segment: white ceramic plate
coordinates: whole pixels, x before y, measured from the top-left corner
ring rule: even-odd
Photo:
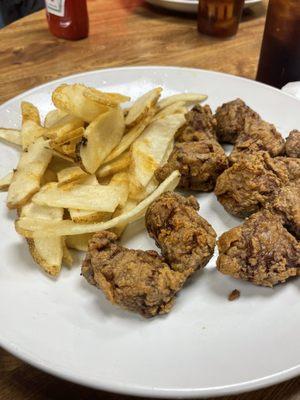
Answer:
[[[197,12],[198,6],[198,0],[145,0],[150,4],[168,9],[176,11],[184,12],[193,13]],[[245,6],[248,6],[261,2],[261,0],[245,0]]]
[[[0,255],[0,345],[17,356],[37,367],[66,379],[100,389],[144,396],[169,397],[203,397],[236,393],[269,385],[296,376],[300,371],[300,349],[299,342],[300,320],[300,278],[272,289],[258,287],[223,276],[215,268],[215,256],[204,271],[196,274],[178,296],[175,307],[169,315],[148,320],[111,305],[97,289],[89,285],[80,275],[79,264],[71,270],[65,268],[57,282],[45,276],[33,262],[23,239],[15,233],[13,223],[14,215],[8,212],[5,205],[6,194],[0,195]],[[162,85],[165,95],[187,91],[197,91],[209,94],[208,102],[214,109],[222,102],[241,97],[267,120],[272,121],[285,134],[294,128],[300,128],[299,101],[275,89],[249,80],[218,73],[193,69],[162,67],[131,67],[90,72],[61,79],[31,90],[0,106],[0,126],[18,127],[20,123],[20,100],[28,100],[38,106],[44,116],[51,108],[50,92],[61,82],[79,82],[106,90],[125,93],[135,98],[151,88]],[[201,205],[201,214],[211,222],[219,235],[240,222],[225,212],[213,194],[198,194],[198,199]],[[142,223],[135,223],[126,234],[123,241],[129,247],[141,249],[154,249],[155,245],[146,234]],[[0,143],[0,175],[15,167],[18,157],[17,152]],[[227,301],[227,296],[235,287],[241,291],[241,298],[233,302]]]

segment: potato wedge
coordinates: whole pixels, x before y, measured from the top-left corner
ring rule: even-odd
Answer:
[[[93,237],[94,233],[89,233],[87,234],[68,236],[65,238],[67,247],[73,249],[84,252],[88,251],[88,244],[89,240]]]
[[[35,204],[53,207],[73,208],[91,211],[114,212],[120,201],[121,192],[117,187],[97,185],[98,186],[88,185],[75,185],[65,191],[63,187],[59,187],[57,183],[49,183],[41,188],[40,191],[33,196],[32,200]]]
[[[207,99],[207,95],[196,93],[180,93],[182,94],[177,94],[167,97],[163,99],[158,103],[158,107],[160,110],[171,105],[172,104],[178,102],[183,102],[188,105],[189,104],[193,104],[201,102]]]
[[[80,223],[87,223],[105,221],[111,218],[112,213],[110,212],[87,211],[78,209],[69,208],[70,218],[71,216],[72,221]],[[86,175],[88,176],[84,178],[78,183],[81,185],[88,185],[99,186],[99,183],[95,175]]]
[[[146,93],[142,96],[136,100],[130,108],[125,118],[125,123],[127,127],[131,127],[137,124],[147,115],[150,110],[154,108],[160,96],[162,91],[162,87],[157,87]]]
[[[184,116],[180,114],[174,114],[157,120],[150,124],[132,146],[132,161],[130,167],[130,192],[142,190],[146,187],[154,175],[155,171],[162,161],[167,150],[177,131],[185,122]]]
[[[137,188],[130,186],[131,191],[129,195],[130,200],[134,201],[139,202],[143,200],[151,194],[159,185],[159,183],[155,176],[153,176],[145,188],[141,189],[135,190]],[[161,161],[160,166],[164,165],[167,161],[173,149],[174,145],[174,140],[172,140],[169,145]]]
[[[185,114],[188,110],[185,106],[184,108],[185,102],[181,101],[177,102],[176,102],[164,108],[159,110],[156,114],[153,119],[154,120],[161,118],[163,118],[169,115],[178,114],[176,113],[181,113]]]
[[[47,131],[47,137],[51,139],[56,143],[63,143],[63,142],[73,138],[79,134],[75,135],[74,136],[75,131],[80,128],[84,128],[84,122],[82,119],[75,117],[71,115],[66,115],[61,119],[53,126],[49,129]]]
[[[21,131],[14,129],[0,128],[0,139],[6,142],[16,145],[22,145],[22,140]]]
[[[115,159],[124,152],[129,149],[129,148],[132,144],[142,133],[145,129],[150,123],[151,122],[156,111],[155,109],[151,109],[145,117],[135,126],[128,131],[122,138],[120,142],[112,151],[109,155],[104,161],[104,163],[106,163],[110,162]]]
[[[130,101],[130,97],[122,95],[117,93],[113,93],[103,92],[94,88],[88,87],[86,87],[84,92],[84,96],[88,99],[94,101],[94,102],[106,105],[110,107],[115,107],[122,103]]]
[[[31,197],[35,193],[40,189],[40,183],[46,169],[52,158],[52,152],[45,148],[45,141],[39,138],[36,142],[30,145],[27,152],[22,153],[16,170],[9,188],[7,203],[8,208],[18,208],[24,205]]]
[[[47,113],[47,114],[44,121],[44,127],[48,129],[51,128],[52,128],[56,125],[67,115],[65,112],[58,109],[54,109]]]
[[[122,171],[127,168],[130,164],[131,160],[131,155],[129,151],[123,153],[112,161],[108,163],[102,165],[96,172],[97,179],[98,178],[103,178],[117,173]]]
[[[85,170],[90,173],[95,173],[99,167],[112,150],[118,145],[124,133],[125,129],[124,118],[123,113],[120,107],[116,107],[101,115],[97,118],[86,128],[83,141],[80,150],[80,155],[82,164]]]
[[[17,232],[28,232],[35,231],[39,234],[44,236],[51,235],[64,235],[62,236],[76,235],[108,230],[124,223],[130,223],[139,219],[144,216],[148,206],[164,192],[174,190],[178,184],[180,179],[180,175],[179,171],[174,171],[166,180],[162,182],[154,192],[130,211],[112,219],[106,222],[95,223],[91,224],[79,224],[66,220],[57,222],[55,221],[45,221],[35,218],[22,217],[16,221],[15,225]]]
[[[22,101],[21,103],[22,121],[22,125],[27,121],[32,121],[36,123],[37,125],[41,126],[41,123],[39,111],[32,103],[26,101]]]
[[[120,207],[124,207],[127,202],[129,193],[129,174],[126,172],[119,172],[113,176],[108,186],[112,186],[118,188],[120,194],[119,201],[119,205]]]
[[[10,172],[5,176],[0,179],[0,190],[3,191],[8,190],[9,187],[12,181],[13,177],[13,172]]]
[[[73,166],[62,170],[57,173],[58,182],[58,187],[62,186],[71,182],[76,181],[83,178],[88,177],[88,174],[82,170],[79,166]]]
[[[22,146],[23,150],[27,150],[30,145],[34,143],[37,139],[44,137],[46,137],[46,133],[47,131],[46,129],[42,127],[34,121],[29,120],[25,120],[25,121],[22,125],[21,133],[22,141]]]
[[[99,115],[108,111],[109,107],[104,104],[87,97],[86,92],[87,87],[81,84],[75,84],[71,85],[67,84],[63,84],[56,89],[52,94],[52,100],[55,106],[59,109],[67,113],[77,117],[89,123],[96,119]]]
[[[42,269],[48,274],[54,277],[58,275],[61,269],[63,254],[63,239],[60,237],[51,235],[47,237],[42,237],[35,233],[34,232],[32,238],[27,239],[29,249],[33,258]],[[45,221],[62,221],[63,217],[63,209],[39,206],[32,203],[29,203],[22,208],[21,213],[21,217],[38,218]]]

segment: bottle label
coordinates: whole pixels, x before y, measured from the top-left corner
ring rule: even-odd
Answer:
[[[54,14],[54,15],[62,17],[65,15],[65,0],[46,0],[45,2],[48,13]]]

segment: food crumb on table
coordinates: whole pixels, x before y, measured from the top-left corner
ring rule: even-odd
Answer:
[[[240,296],[240,291],[236,289],[234,289],[228,296],[228,300],[231,301],[237,300]]]

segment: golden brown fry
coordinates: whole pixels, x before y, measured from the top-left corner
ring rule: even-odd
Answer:
[[[90,173],[95,173],[99,167],[112,150],[118,145],[124,133],[125,129],[124,118],[123,113],[120,107],[116,107],[96,118],[86,129],[83,141],[80,148],[80,155],[82,164],[85,170]]]
[[[8,208],[18,208],[24,205],[31,197],[35,193],[40,189],[40,183],[46,169],[52,157],[51,152],[45,148],[45,143],[41,138],[38,141],[30,145],[27,152],[22,153],[16,170],[9,188],[7,203]]]
[[[145,129],[150,123],[151,122],[156,110],[154,108],[149,110],[147,115],[136,125],[127,132],[122,138],[120,142],[112,151],[109,155],[104,161],[106,163],[110,162],[115,159],[129,148],[132,144],[142,133]]]
[[[22,121],[22,125],[27,121],[32,121],[36,123],[37,125],[41,126],[41,123],[39,111],[32,103],[26,101],[22,101],[21,103]]]
[[[21,131],[14,129],[0,128],[0,139],[5,141],[6,142],[16,145],[22,145],[22,140]]]
[[[79,224],[66,220],[57,222],[55,221],[44,221],[40,219],[24,217],[16,221],[15,226],[18,233],[22,232],[23,235],[29,232],[29,238],[32,231],[35,231],[39,234],[44,236],[51,235],[59,235],[64,236],[84,234],[110,229],[125,223],[130,223],[139,219],[144,216],[149,205],[164,192],[174,190],[178,184],[180,179],[180,175],[179,171],[174,171],[166,180],[162,182],[154,192],[130,211],[110,220],[106,222],[87,224]]]
[[[72,84],[74,85],[63,84],[58,87],[52,94],[52,100],[54,104],[57,108],[83,120],[90,123],[95,119],[101,114],[106,112],[110,109],[106,104],[100,103],[94,99],[89,98],[86,94],[87,87],[81,84]]]
[[[62,120],[67,114],[63,111],[56,109],[54,109],[47,113],[47,114],[44,121],[44,127],[50,129],[48,128],[52,128]]]
[[[63,240],[61,237],[53,235],[47,237],[38,235],[37,233],[33,233],[32,237],[27,239],[29,249],[33,258],[42,269],[48,274],[54,277],[58,275],[61,269],[63,254]],[[22,208],[21,213],[21,217],[38,218],[45,221],[62,221],[63,215],[63,209],[37,206],[31,202]]]
[[[131,161],[131,153],[128,151],[123,153],[112,161],[108,163],[104,164],[97,170],[96,174],[97,178],[103,178],[117,173],[120,172],[128,167]]]
[[[126,126],[131,127],[137,124],[142,120],[143,120],[150,110],[154,108],[162,92],[162,88],[158,87],[146,93],[142,96],[136,100],[130,108],[125,118]]]

